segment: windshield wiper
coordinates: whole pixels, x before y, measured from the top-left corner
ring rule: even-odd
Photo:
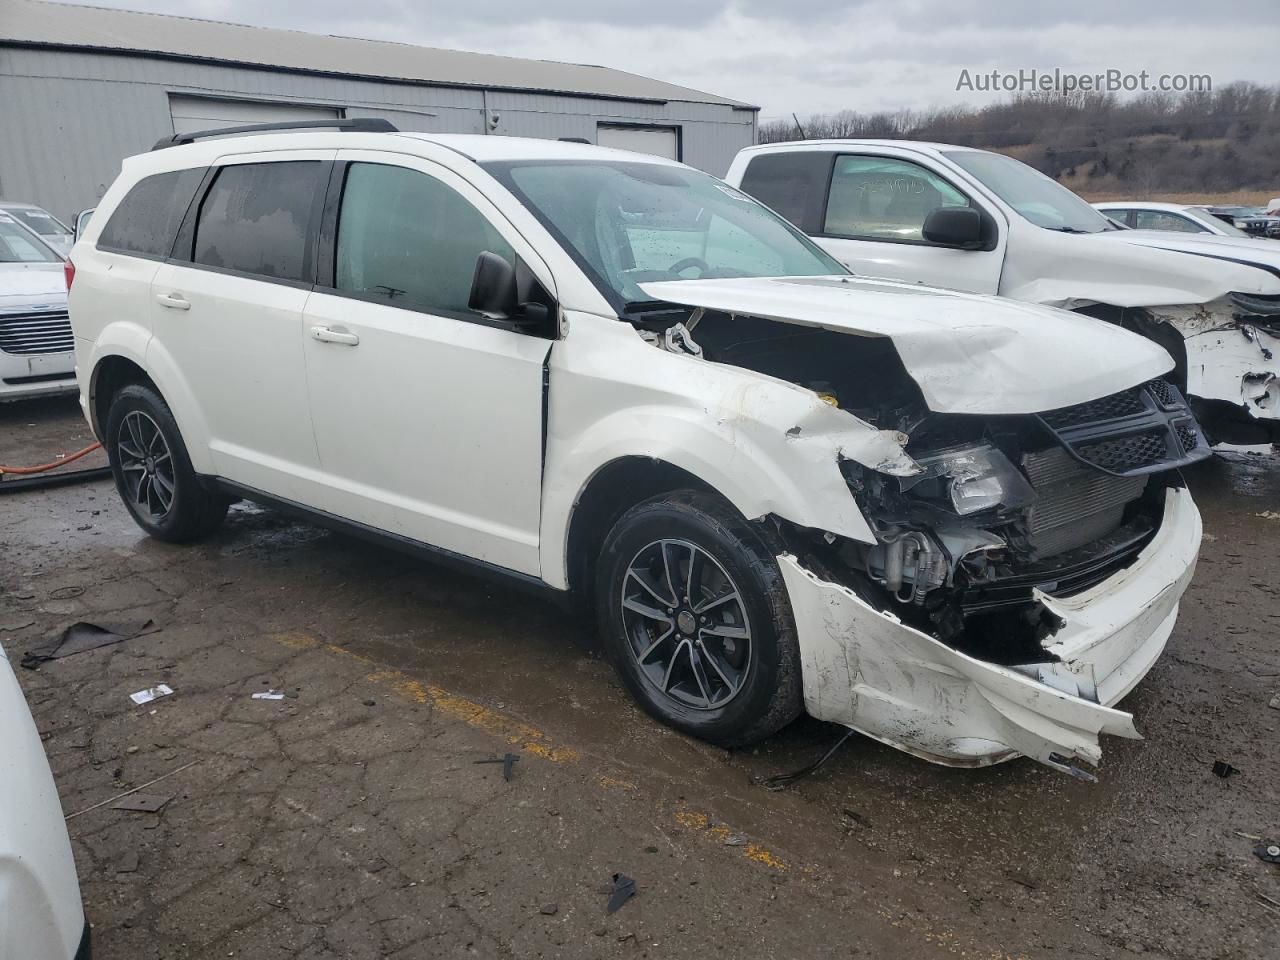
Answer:
[[[1094,232],[1068,226],[1049,226],[1043,228],[1051,231],[1072,234],[1085,234]]]
[[[649,299],[651,300],[629,301],[623,305],[623,313],[643,313],[662,312],[675,310],[686,309],[665,301]]]

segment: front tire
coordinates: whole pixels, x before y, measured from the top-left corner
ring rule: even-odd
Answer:
[[[798,646],[792,614],[775,554],[763,531],[743,518],[719,497],[697,491],[678,491],[644,502],[623,514],[605,539],[597,570],[596,592],[597,613],[608,654],[625,685],[645,710],[661,722],[698,738],[726,747],[743,746],[771,735],[799,715],[802,701]]]
[[[135,521],[148,535],[168,542],[189,542],[209,536],[223,521],[230,501],[206,486],[194,472],[178,427],[166,403],[152,387],[141,384],[129,384],[120,389],[111,400],[106,423],[104,442],[118,492]]]

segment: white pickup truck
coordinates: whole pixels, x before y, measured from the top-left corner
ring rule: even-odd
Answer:
[[[965,147],[907,141],[835,140],[768,144],[742,150],[735,158],[726,179],[788,218],[855,273],[1001,296],[1068,309],[1118,323],[1159,343],[1175,358],[1177,383],[1190,396],[1200,421],[1215,440],[1242,443],[1280,443],[1280,270],[1265,254],[1186,243],[1159,231],[1125,231],[1057,182],[1011,157]]]

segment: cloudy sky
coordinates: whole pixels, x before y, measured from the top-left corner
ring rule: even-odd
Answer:
[[[612,3],[596,0],[206,0],[95,0],[96,4],[293,29],[538,58],[598,64],[628,70],[761,105],[763,118],[851,109],[863,111],[917,109],[960,102],[981,104],[999,95],[955,89],[961,73],[1034,69],[1093,73],[1112,69],[1159,74],[1209,74],[1217,87],[1238,79],[1275,84],[1280,56],[1280,3],[1275,0],[1005,0],[855,0],[845,3],[802,0],[654,0]]]

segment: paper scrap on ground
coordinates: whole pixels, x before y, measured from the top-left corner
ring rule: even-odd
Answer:
[[[284,699],[284,693],[272,690],[256,692],[252,694],[252,699],[263,700],[280,700]]]
[[[135,704],[140,705],[147,703],[164,696],[171,695],[174,691],[167,685],[162,683],[154,687],[150,688],[131,694],[130,698]]]

